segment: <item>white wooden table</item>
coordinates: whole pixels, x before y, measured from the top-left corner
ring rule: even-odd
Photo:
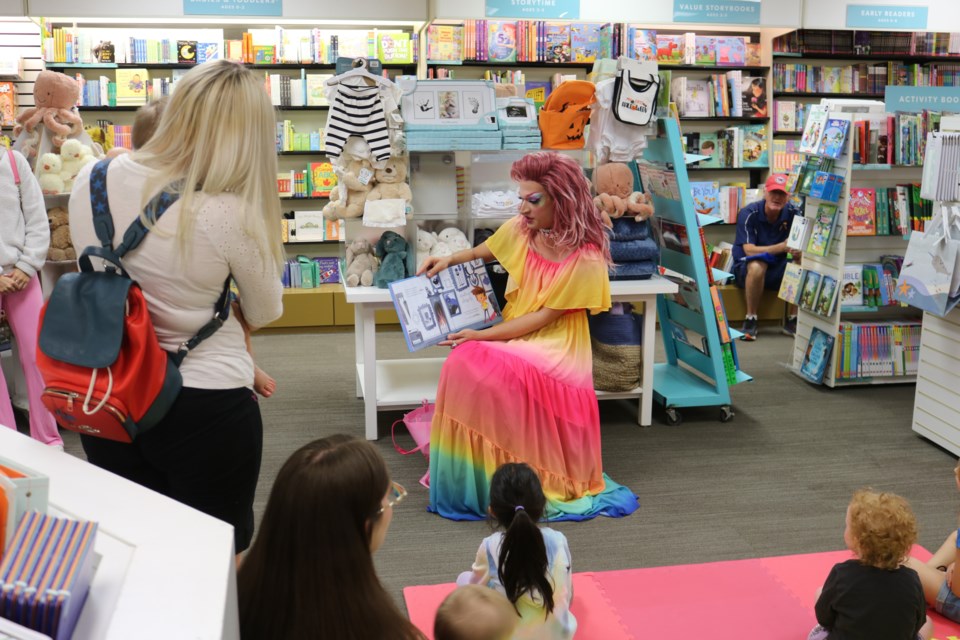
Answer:
[[[166,640],[174,638],[196,640],[239,639],[239,626],[232,526],[87,463],[82,460],[39,443],[0,424],[0,455],[49,477],[49,514],[99,522],[94,548],[97,557],[90,590],[74,632],[74,639],[93,640]]]
[[[434,402],[441,369],[445,358],[429,358],[378,360],[376,356],[376,310],[394,308],[388,290],[371,287],[354,287],[344,286],[346,301],[354,305],[355,319],[355,356],[357,372],[357,397],[363,397],[365,405],[365,437],[370,440],[377,440],[377,412],[381,409],[403,409],[417,406],[425,399]],[[676,284],[658,276],[645,280],[611,282],[611,299],[615,302],[639,302],[644,304],[643,336],[640,387],[630,391],[617,393],[597,392],[598,399],[639,398],[638,423],[643,426],[651,425],[653,369],[655,347],[656,295],[675,293],[678,289]]]

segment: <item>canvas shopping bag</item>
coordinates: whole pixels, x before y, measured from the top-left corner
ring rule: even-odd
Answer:
[[[955,218],[955,212],[943,211],[941,216],[935,216],[926,232],[912,231],[897,283],[895,297],[898,301],[941,316],[954,307],[960,299],[960,272],[957,262],[960,257],[960,231],[951,220]]]

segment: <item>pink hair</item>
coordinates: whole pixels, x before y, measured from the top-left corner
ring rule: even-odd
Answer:
[[[609,247],[609,238],[599,212],[593,202],[590,185],[579,165],[567,155],[551,152],[537,152],[525,156],[513,163],[510,176],[515,182],[526,181],[540,183],[553,201],[554,211],[553,237],[557,245],[577,249],[591,244],[601,253],[608,265],[612,263]],[[536,231],[524,229],[531,241]]]

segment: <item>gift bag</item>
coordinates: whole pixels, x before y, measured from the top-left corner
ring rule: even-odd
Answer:
[[[615,303],[609,312],[589,316],[588,321],[590,330],[593,361],[593,377],[595,389],[610,392],[623,392],[630,391],[640,386],[641,344],[642,340],[642,315],[633,313],[632,305],[628,303]]]
[[[561,84],[551,92],[539,113],[539,127],[541,131],[542,145],[544,149],[576,149],[583,148],[585,144],[585,130],[590,118],[590,105],[595,102],[595,87],[590,81],[570,80]]]
[[[435,404],[423,399],[422,405],[404,415],[401,419],[394,422],[391,428],[391,437],[396,451],[404,456],[420,451],[429,462],[430,431],[435,410]],[[399,424],[404,424],[417,445],[414,449],[405,450],[399,446],[396,440],[396,429]],[[429,471],[421,478],[420,482],[425,488],[429,486]]]
[[[954,206],[942,206],[927,225],[927,232],[912,231],[895,291],[895,298],[899,301],[920,309],[939,315],[944,315],[960,302],[960,270],[958,263],[960,256],[960,213]]]

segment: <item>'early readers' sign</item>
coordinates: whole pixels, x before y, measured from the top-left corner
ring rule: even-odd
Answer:
[[[917,29],[927,29],[928,7],[916,5],[869,5],[853,4],[847,6],[846,27],[851,28]]]
[[[903,86],[896,86],[886,85],[885,90],[885,109],[889,112],[919,112],[925,110],[952,112],[960,113],[960,87]]]

